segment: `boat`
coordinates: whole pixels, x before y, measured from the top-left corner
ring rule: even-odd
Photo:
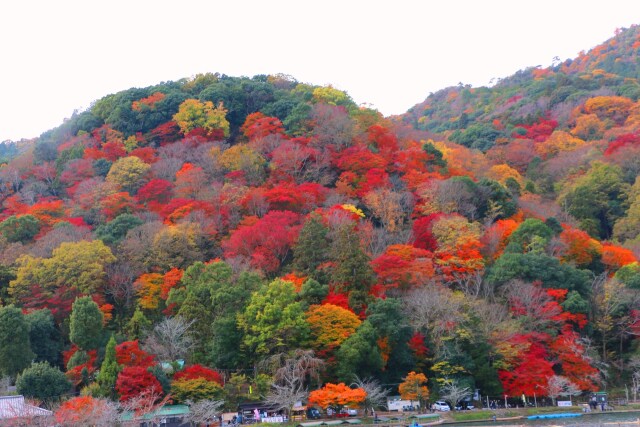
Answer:
[[[577,417],[581,416],[584,414],[582,413],[550,413],[548,414],[540,414],[528,416],[526,418],[531,420],[540,419],[564,418]]]

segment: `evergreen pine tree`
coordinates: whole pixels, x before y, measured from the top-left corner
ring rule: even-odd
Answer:
[[[145,337],[147,332],[151,327],[151,323],[146,317],[140,308],[141,307],[137,307],[133,315],[129,321],[126,326],[126,331],[128,335],[131,340],[141,339]]]
[[[91,350],[99,347],[103,338],[103,315],[98,306],[90,297],[78,297],[73,304],[70,320],[70,340],[81,349],[86,350]]]
[[[296,271],[312,277],[318,280],[322,281],[322,277],[319,277],[318,267],[329,259],[329,241],[327,237],[328,233],[327,227],[323,224],[322,219],[319,214],[311,214],[309,218],[302,227],[296,244],[293,249],[294,255],[294,259],[293,266]]]
[[[31,349],[29,334],[29,326],[21,310],[12,305],[5,307],[0,307],[0,376],[9,376],[13,378],[24,369],[31,365],[31,363],[35,356]]]
[[[113,335],[112,335],[105,349],[105,357],[101,366],[99,373],[97,377],[97,381],[100,386],[102,394],[111,398],[115,398],[115,385],[118,374],[122,367],[117,363],[115,347],[116,349],[116,341]]]

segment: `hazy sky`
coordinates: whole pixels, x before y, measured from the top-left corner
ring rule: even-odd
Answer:
[[[143,87],[204,72],[218,72],[233,76],[282,73],[291,75],[301,82],[332,85],[348,92],[357,103],[368,103],[386,115],[402,113],[434,91],[462,82],[476,86],[489,84],[491,79],[507,76],[527,66],[549,66],[555,56],[565,60],[610,38],[617,27],[627,27],[640,21],[640,3],[636,0],[538,0],[534,2],[486,0],[404,0],[243,1],[83,0],[9,0],[0,2],[0,140],[34,137],[59,124],[76,109],[83,110],[102,96],[132,87]]]

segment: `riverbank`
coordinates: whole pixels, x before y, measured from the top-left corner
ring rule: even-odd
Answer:
[[[621,410],[584,412],[581,407],[577,406],[560,408],[516,408],[492,410],[481,410],[461,412],[448,412],[440,413],[442,420],[441,425],[452,427],[459,425],[469,427],[473,426],[498,425],[502,426],[557,425],[578,425],[583,426],[590,425],[635,426],[640,425],[640,408],[634,405]],[[567,418],[561,417],[553,417],[554,414],[571,414],[575,413],[576,417]],[[529,418],[540,418],[538,419],[527,419]]]

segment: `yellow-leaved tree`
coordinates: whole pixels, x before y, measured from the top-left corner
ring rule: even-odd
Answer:
[[[180,105],[177,113],[173,116],[173,120],[177,123],[183,133],[186,134],[197,128],[202,128],[208,131],[216,129],[221,129],[225,137],[229,136],[230,125],[226,117],[227,111],[221,102],[215,107],[212,102],[208,101],[204,102],[194,99],[187,99]]]

